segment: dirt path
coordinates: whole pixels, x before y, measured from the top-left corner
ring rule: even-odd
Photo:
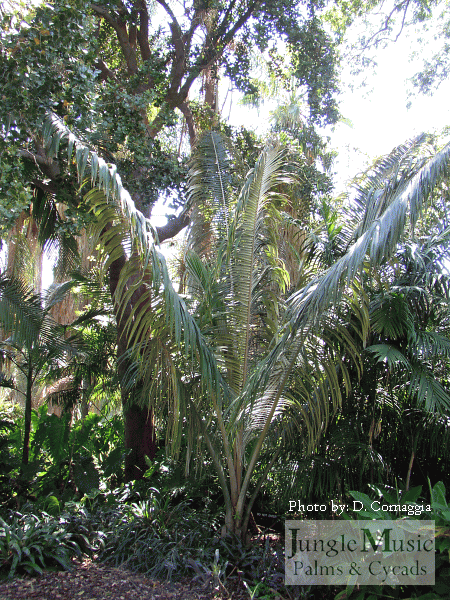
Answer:
[[[216,600],[224,598],[229,598],[233,600],[242,600],[245,596],[239,591],[233,592],[229,595],[217,593],[210,589],[206,589],[200,584],[187,580],[181,583],[157,582],[139,574],[133,573],[124,569],[111,567],[87,560],[75,564],[73,572],[46,572],[41,576],[14,580],[0,583],[0,600]]]

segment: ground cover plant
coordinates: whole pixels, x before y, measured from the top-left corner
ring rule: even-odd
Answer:
[[[64,530],[55,519],[45,515],[10,513],[5,520],[0,519],[0,537],[1,575],[10,578],[25,572],[31,575],[42,574],[43,569],[50,568],[56,565],[68,570],[70,569],[70,557],[75,556],[81,557],[81,550],[71,534]]]

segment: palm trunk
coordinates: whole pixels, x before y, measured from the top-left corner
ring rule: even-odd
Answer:
[[[409,490],[411,474],[415,457],[415,453],[412,449],[410,460],[408,467],[407,475],[406,479],[405,490],[407,491]]]
[[[24,425],[24,434],[22,458],[22,464],[27,465],[29,461],[29,447],[30,439],[31,421],[32,399],[33,375],[33,368],[32,363],[30,358],[28,367],[27,378],[25,402]]]

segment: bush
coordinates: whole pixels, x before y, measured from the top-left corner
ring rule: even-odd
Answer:
[[[431,600],[448,599],[450,587],[450,565],[449,561],[450,539],[448,532],[450,528],[450,507],[445,496],[445,488],[443,483],[439,481],[430,491],[431,499],[430,501],[432,512],[425,512],[415,515],[408,515],[408,519],[420,520],[421,519],[434,520],[436,535],[435,545],[436,549],[435,576],[436,582],[433,587],[421,586],[374,586],[362,586],[357,590],[350,586],[338,594],[334,600],[374,600],[388,598],[424,600]],[[422,487],[418,486],[402,493],[396,490],[371,486],[377,493],[379,501],[381,496],[386,504],[406,504],[419,507],[426,503],[419,501]],[[360,501],[364,508],[356,514],[358,519],[400,519],[402,515],[372,510],[371,505],[374,499],[360,492],[350,492],[354,499]]]
[[[164,498],[154,489],[154,494],[150,499],[129,505],[125,505],[105,512],[105,528],[106,544],[98,559],[118,565],[123,565],[133,570],[142,572],[152,577],[170,579],[173,574],[182,575],[190,573],[188,559],[194,559],[197,553],[210,545],[214,533],[215,523],[208,514],[190,510],[189,502],[183,501],[175,505],[170,505],[170,497]]]
[[[17,574],[26,573],[32,575],[41,574],[45,568],[61,568],[65,570],[71,570],[70,558],[74,556],[81,556],[81,551],[79,546],[73,538],[73,534],[68,532],[63,523],[43,513],[40,517],[32,514],[11,513],[6,521],[0,518],[0,576],[11,578]]]

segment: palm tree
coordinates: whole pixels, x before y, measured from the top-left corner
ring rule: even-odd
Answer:
[[[244,537],[253,501],[278,455],[287,425],[283,420],[283,409],[294,404],[311,446],[327,422],[331,405],[337,406],[351,383],[345,358],[350,356],[357,370],[362,367],[355,336],[365,341],[369,329],[368,301],[363,288],[363,271],[385,263],[394,253],[407,221],[415,225],[430,192],[445,175],[450,156],[449,145],[432,157],[424,157],[394,189],[383,189],[370,197],[342,255],[322,274],[317,275],[308,285],[292,294],[280,308],[277,301],[261,315],[254,308],[279,294],[285,274],[276,261],[275,246],[270,237],[278,225],[276,207],[270,202],[271,194],[284,186],[283,156],[275,146],[266,149],[236,198],[226,176],[227,157],[214,133],[204,137],[203,160],[197,159],[191,172],[192,201],[211,201],[211,223],[218,225],[206,246],[212,259],[208,264],[192,253],[188,258],[191,284],[212,291],[212,305],[203,291],[197,305],[200,321],[194,320],[182,298],[175,292],[149,222],[138,212],[115,171],[80,141],[59,121],[52,117],[44,134],[49,148],[56,152],[61,140],[68,140],[70,158],[74,149],[80,180],[89,166],[93,190],[87,197],[97,214],[97,227],[107,254],[106,267],[121,256],[124,264],[114,290],[116,317],[132,358],[125,374],[129,385],[140,381],[143,401],[157,408],[157,389],[171,397],[175,441],[184,419],[196,427],[208,449],[219,478],[225,500],[227,529]],[[261,452],[270,437],[278,443],[259,481],[248,499],[252,475]],[[354,313],[355,324],[351,333],[336,320],[343,308]],[[182,375],[173,356],[182,348],[186,369]],[[209,312],[212,319],[209,331],[201,317]],[[261,325],[265,333],[262,339],[255,334],[256,325]],[[227,292],[226,297],[214,291],[222,286]]]
[[[365,281],[358,272],[362,272],[366,259],[383,264],[391,257],[405,222],[407,202],[427,193],[426,180],[435,176],[441,156],[426,162],[421,156],[416,164],[410,159],[421,145],[418,141],[399,150],[382,167],[391,169],[401,155],[408,158],[409,168],[394,186],[385,186],[375,211],[371,201],[366,203],[362,218],[353,229],[354,241],[326,272],[287,300],[288,311],[284,314],[278,302],[278,314],[271,310],[270,294],[281,297],[283,276],[267,258],[276,259],[277,242],[267,234],[278,230],[271,192],[282,184],[276,163],[280,158],[273,149],[266,150],[250,178],[244,185],[227,228],[223,225],[231,211],[224,176],[220,174],[220,157],[218,139],[211,133],[206,143],[200,145],[193,168],[194,176],[191,181],[196,201],[202,209],[209,207],[212,219],[221,223],[218,258],[210,271],[192,255],[188,257],[187,264],[193,290],[200,290],[203,302],[198,308],[201,323],[205,312],[214,316],[212,338],[229,379],[229,384],[236,396],[232,404],[239,406],[240,410],[232,412],[221,432],[223,447],[221,451],[226,457],[229,480],[228,528],[240,534],[245,531],[252,503],[267,472],[257,484],[250,500],[245,502],[251,475],[266,437],[277,422],[283,432],[287,431],[286,423],[281,425],[279,411],[293,403],[287,401],[290,392],[296,396],[295,406],[310,434],[310,448],[327,420],[327,403],[340,401],[340,385],[350,386],[349,372],[353,363],[356,371],[360,368],[356,335],[360,334],[363,342],[366,336],[370,308],[363,292],[357,297],[358,289]],[[339,301],[327,311],[330,299],[345,299],[346,287],[356,295],[345,300],[353,315],[353,331],[349,332],[339,321]],[[447,405],[447,395],[437,388],[429,378],[427,391],[420,385],[416,391]],[[381,233],[374,219],[383,217],[384,210],[393,217],[380,243],[375,237]],[[257,432],[257,442],[249,456],[245,477],[239,478],[244,469],[241,460],[250,446],[255,428]],[[216,170],[217,186],[211,188],[204,184]],[[365,239],[373,244],[368,253],[358,254]],[[284,334],[283,323],[286,315],[291,317],[289,335]],[[322,329],[320,337],[310,321],[314,316]],[[278,455],[274,451],[267,463],[269,469]],[[413,205],[412,222],[416,220],[418,206]],[[267,166],[266,178],[258,176],[258,169],[264,170]],[[211,232],[209,232],[207,249],[211,256]],[[270,165],[271,153],[278,157]],[[331,326],[327,321],[331,315],[335,320]],[[320,315],[316,303],[323,307]],[[274,320],[279,322],[279,327],[273,327]],[[215,451],[210,440],[210,453]],[[441,338],[441,348],[447,343]],[[226,240],[220,239],[225,231]],[[337,375],[341,371],[341,384]],[[272,322],[272,330],[266,326]]]
[[[377,482],[386,477],[393,482],[403,480],[403,485],[408,489],[416,458],[430,462],[430,456],[441,461],[448,459],[448,414],[450,398],[446,382],[449,344],[448,337],[448,239],[449,233],[444,189],[435,188],[431,210],[412,228],[406,228],[401,242],[393,255],[375,270],[366,270],[363,281],[371,328],[365,347],[361,340],[357,347],[363,362],[364,376],[361,381],[348,363],[353,386],[313,454],[308,456],[301,443],[293,441],[278,472],[280,504],[289,497],[332,499],[344,495],[351,489],[361,490],[367,482]],[[359,176],[347,205],[351,210],[337,212],[323,203],[320,210],[324,225],[313,230],[309,241],[314,267],[331,265],[346,255],[352,237],[359,228],[374,197],[396,193],[435,152],[428,137],[399,146],[391,155],[374,163],[366,173]],[[348,313],[343,322],[351,333],[353,315]]]
[[[341,498],[344,503],[349,490],[365,491],[366,484],[388,483],[407,490],[411,484],[426,484],[428,477],[437,480],[447,476],[450,453],[450,430],[448,420],[450,397],[447,381],[450,344],[449,335],[449,274],[445,267],[450,231],[448,227],[434,234],[421,226],[414,240],[409,239],[400,245],[394,256],[364,285],[369,301],[370,332],[365,349],[361,343],[358,348],[363,361],[364,377],[358,382],[356,372],[352,377],[352,389],[333,418],[314,453],[308,456],[301,442],[293,440],[276,475],[277,501],[281,507],[290,498],[300,497],[309,503]],[[351,326],[352,315],[348,315],[347,328]]]
[[[42,298],[17,279],[11,279],[0,273],[0,318],[1,336],[0,343],[2,364],[3,368],[13,367],[23,376],[25,383],[25,390],[20,390],[11,380],[10,385],[22,394],[25,400],[24,427],[24,434],[22,456],[22,464],[27,466],[29,457],[29,447],[33,393],[33,386],[49,367],[67,362],[76,350],[73,339],[67,338],[65,328],[59,325],[51,318],[50,313],[53,306],[62,300],[72,284],[68,283],[54,287]]]

